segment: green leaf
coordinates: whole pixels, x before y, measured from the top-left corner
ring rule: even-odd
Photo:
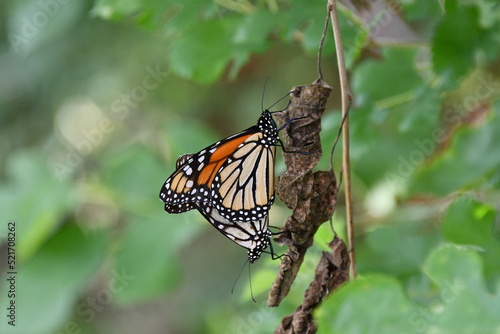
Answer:
[[[483,51],[491,61],[498,56],[499,46],[499,34],[493,30],[489,30],[482,28],[479,22],[479,11],[477,7],[471,6],[459,7],[449,11],[437,25],[432,41],[432,54],[433,68],[435,72],[443,76],[448,87],[454,86],[458,83],[457,79],[470,71],[475,66],[475,56],[478,51]]]
[[[113,0],[97,0],[94,4],[94,6],[92,10],[92,14],[100,17],[106,19],[120,20],[126,17],[131,15],[136,14],[141,10],[143,1],[138,0],[127,0],[123,1]]]
[[[245,50],[249,52],[253,52],[260,53],[266,50],[270,45],[270,40],[268,39],[269,33],[273,30],[276,25],[276,14],[265,11],[259,11],[252,14],[243,16],[240,21],[240,22],[236,27],[231,42],[235,44],[236,50]]]
[[[423,267],[424,272],[428,275],[441,290],[446,289],[450,283],[456,281],[456,285],[464,288],[466,287],[472,290],[482,291],[485,287],[482,275],[482,265],[481,260],[476,251],[455,245],[448,244],[435,249],[428,258]]]
[[[404,114],[404,118],[402,118],[398,125],[398,129],[402,133],[408,133],[412,132],[418,135],[419,139],[427,138],[440,126],[440,99],[436,90],[426,86],[422,86],[415,90],[411,101],[403,105],[396,107],[398,111]],[[426,156],[433,152],[425,152]]]
[[[163,207],[158,200],[158,208],[154,214],[146,217],[133,217],[129,222],[123,236],[122,248],[116,257],[115,271],[120,271],[124,269],[132,278],[126,288],[117,293],[115,302],[122,305],[128,305],[153,299],[171,290],[180,279],[180,265],[177,259],[179,249],[188,241],[193,238],[195,230],[202,226],[194,223],[199,217],[193,219],[198,212],[187,213],[180,215],[168,215],[163,211]]]
[[[495,27],[498,23],[500,19],[500,11],[498,5],[498,0],[480,0],[473,3],[478,6],[480,10],[481,19],[480,21],[483,26],[491,29]],[[498,28],[495,29],[498,31]]]
[[[413,90],[420,86],[422,82],[415,70],[414,65],[416,50],[410,49],[384,48],[382,61],[370,60],[366,61],[359,65],[353,73],[352,86],[357,93],[357,98],[367,102],[376,101],[383,99],[386,100],[393,97]],[[410,97],[407,101],[411,101]]]
[[[425,88],[420,88],[409,92],[410,99],[399,100],[391,106],[392,102],[387,104],[388,110],[373,109],[369,105],[352,113],[350,118],[353,166],[355,171],[367,185],[372,185],[382,181],[393,187],[405,189],[408,185],[412,177],[425,162],[427,157],[432,154],[437,144],[433,139],[439,123],[439,97],[435,91]]]
[[[232,48],[229,42],[232,38],[233,32],[236,27],[234,20],[227,19],[223,21],[218,21],[212,20],[196,24],[182,33],[182,37],[175,40],[172,45],[170,56],[170,69],[179,76],[192,79],[202,83],[209,83],[214,81],[220,77],[231,59],[232,53]]]
[[[411,0],[409,1],[404,1],[400,4],[405,7],[404,8],[407,17],[409,21],[426,20],[430,18],[438,18],[442,13],[442,9],[438,1],[433,1],[425,2],[417,0]]]
[[[319,326],[319,333],[340,333],[345,334],[372,333],[495,333],[500,327],[500,294],[493,295],[487,291],[481,275],[482,267],[481,259],[475,251],[452,245],[443,245],[431,253],[424,264],[424,271],[437,286],[438,292],[429,295],[425,305],[418,306],[406,297],[398,281],[390,277],[379,275],[369,275],[355,279],[334,292],[321,306],[316,314]]]
[[[484,123],[477,127],[464,129],[457,132],[449,148],[440,156],[435,159],[431,164],[423,166],[418,172],[411,188],[416,193],[422,192],[427,193],[432,193],[440,195],[445,195],[451,192],[481,183],[487,177],[491,177],[498,176],[500,163],[500,155],[498,155],[498,142],[500,142],[500,103],[497,103],[493,108],[489,121]],[[441,133],[434,139],[439,140]],[[483,184],[484,188],[489,185]],[[433,141],[432,137],[428,139]]]
[[[455,13],[459,7],[459,2],[462,0],[450,0],[442,2],[441,1],[441,6],[444,6],[444,10],[448,13]]]
[[[421,222],[417,223],[411,223],[410,222],[378,227],[368,233],[363,243],[358,246],[357,257],[359,271],[365,273],[370,272],[385,273],[403,277],[417,273],[424,260],[428,253],[437,243],[436,237],[426,231]],[[386,246],[391,244],[391,248]]]
[[[161,29],[171,40],[169,59],[171,70],[178,75],[204,84],[208,84],[220,78],[230,63],[229,77],[234,79],[240,69],[248,62],[251,54],[264,52],[271,44],[270,35],[277,27],[281,28],[286,39],[293,42],[299,34],[301,44],[310,52],[316,52],[324,23],[322,15],[317,20],[318,14],[325,13],[325,4],[319,0],[303,3],[297,2],[290,6],[283,5],[281,10],[273,12],[256,7],[256,11],[250,14],[242,15],[224,12],[212,2],[202,0],[190,1],[181,3],[174,1],[161,2],[152,0],[143,2],[132,0],[122,2],[114,0],[98,0],[91,11],[94,15],[111,20],[122,20],[130,18],[143,27]],[[341,24],[344,29],[343,37],[349,44],[357,30],[349,26],[350,21],[346,19],[344,14],[340,13]],[[333,50],[333,43],[325,43],[324,54],[330,54]],[[358,42],[355,52],[351,56],[349,63],[359,56],[360,46]]]
[[[108,159],[103,162],[102,180],[102,184],[106,185],[114,194],[114,198],[121,209],[140,215],[145,215],[162,206],[158,196],[161,186],[169,174],[150,150],[142,146],[129,146],[127,150],[115,154],[112,159]]]
[[[328,333],[357,334],[385,333],[389,334],[404,333],[408,325],[408,320],[417,310],[416,306],[407,299],[399,282],[393,278],[381,275],[368,275],[356,279],[344,285],[322,304],[316,314],[318,321],[319,334]]]
[[[500,268],[497,261],[500,257],[500,234],[494,230],[498,213],[496,209],[489,205],[476,201],[465,196],[460,197],[449,206],[443,218],[442,228],[444,238],[451,242],[464,245],[470,245],[479,247],[484,251],[478,254],[484,259],[485,266],[484,270],[486,279],[492,286],[500,277]]]
[[[174,119],[169,119],[161,130],[160,132],[165,134],[164,142],[168,143],[170,156],[169,154],[171,173],[175,170],[176,159],[182,154],[189,153],[193,153],[200,151],[204,148],[220,139],[220,134],[217,134],[214,130],[209,128],[206,123],[204,123],[198,119],[190,118],[178,118]],[[186,131],[185,126],[188,123],[190,127],[190,131]],[[168,175],[164,175],[166,180]],[[167,174],[170,174],[166,171]]]
[[[164,21],[166,11],[169,6],[174,6],[176,2],[166,1],[146,0],[142,1],[138,0],[127,0],[123,1],[119,0],[96,0],[90,14],[107,20],[121,21],[132,17],[136,23],[147,28],[157,28],[160,23]]]
[[[67,211],[73,208],[76,202],[76,193],[67,179],[56,179],[53,173],[58,174],[56,170],[49,170],[50,161],[41,154],[28,151],[23,151],[10,156],[7,162],[6,172],[10,179],[10,183],[0,185],[0,210],[3,218],[17,223],[18,253],[18,259],[22,262],[27,260],[36,253],[39,248],[52,234]],[[0,238],[4,238],[6,231],[1,229]]]
[[[482,264],[480,256],[473,250],[451,245],[444,245],[433,252],[424,266],[424,270],[427,274],[437,285],[439,289],[439,294],[429,302],[430,307],[424,312],[420,312],[418,327],[414,328],[422,333],[426,329],[430,333],[457,332],[464,333],[495,333],[500,327],[500,320],[498,316],[500,312],[500,294],[493,295],[486,290],[482,275]]]
[[[75,305],[79,297],[86,289],[90,279],[102,262],[107,240],[105,233],[94,233],[86,235],[73,223],[65,226],[52,238],[25,264],[19,265],[16,283],[16,293],[17,321],[15,327],[9,326],[5,320],[5,315],[0,324],[0,332],[5,334],[23,333],[38,334],[55,332],[66,321],[71,317]],[[0,303],[1,310],[5,310],[9,301],[6,297],[8,287],[3,274],[0,289],[1,296]]]

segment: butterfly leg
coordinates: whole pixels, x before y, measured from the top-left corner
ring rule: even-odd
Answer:
[[[297,151],[289,150],[286,148],[281,140],[282,139],[278,139],[276,146],[279,147],[281,147],[284,153],[296,153],[301,154],[308,155],[312,154],[309,152],[301,151]],[[312,145],[311,144],[313,143],[309,143],[304,146]]]

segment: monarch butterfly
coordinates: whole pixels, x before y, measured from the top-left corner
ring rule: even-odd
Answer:
[[[165,211],[172,213],[182,213],[199,207],[198,203],[204,203],[217,211],[218,215],[231,222],[257,222],[266,217],[270,207],[274,201],[274,168],[276,144],[281,142],[278,136],[278,128],[269,111],[264,109],[256,125],[213,144],[195,154],[182,156],[177,163],[177,169],[164,183],[159,196],[164,203]]]
[[[209,202],[196,202],[188,204],[197,209],[205,218],[210,223],[220,232],[225,236],[237,244],[248,249],[248,258],[251,264],[259,259],[261,254],[270,244],[270,239],[272,232],[268,229],[269,223],[269,217],[267,216],[255,222],[232,222],[220,215],[217,209],[211,206]],[[177,170],[189,161],[193,154],[184,154],[179,157],[176,164]]]

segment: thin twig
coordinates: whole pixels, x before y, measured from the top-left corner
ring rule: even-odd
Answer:
[[[318,49],[317,59],[317,63],[318,77],[319,75],[318,81],[322,81],[323,79],[323,75],[321,67],[321,57],[323,48],[328,26],[329,19],[328,18],[329,13],[327,11],[327,14],[324,27],[320,41],[320,43]]]
[[[349,123],[348,114],[352,101],[352,96],[350,92],[348,82],[343,53],[343,49],[339,24],[336,5],[336,0],[328,0],[328,9],[332,22],[332,26],[335,43],[341,90],[342,113],[343,123],[342,129],[343,141],[342,168],[344,176],[345,192],[346,211],[347,229],[349,249],[349,253],[351,268],[351,274],[354,278],[357,274],[355,258],[354,233],[352,211],[351,181],[350,170],[349,137]]]

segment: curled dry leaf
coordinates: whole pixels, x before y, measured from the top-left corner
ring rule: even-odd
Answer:
[[[314,235],[321,224],[331,218],[336,204],[337,186],[334,171],[312,171],[321,158],[322,150],[319,135],[321,128],[321,117],[326,107],[327,100],[332,88],[319,79],[310,85],[294,87],[291,94],[291,101],[288,108],[288,112],[277,118],[278,124],[285,124],[292,119],[296,119],[287,126],[283,136],[284,143],[288,151],[298,151],[303,153],[283,153],[287,169],[278,179],[276,187],[277,194],[283,203],[293,211],[292,215],[288,217],[282,229],[283,233],[279,234],[274,240],[280,244],[286,244],[289,248],[281,264],[280,269],[268,297],[268,306],[278,306],[283,299],[287,295],[301,265],[307,250],[312,244]]]
[[[307,290],[306,290],[303,303],[291,315],[284,317],[280,326],[276,329],[275,334],[286,334],[315,333],[317,329],[316,325],[312,316],[312,312],[322,300],[326,296],[340,285],[349,280],[349,255],[345,243],[339,238],[336,235],[333,240],[327,245],[333,250],[330,252],[322,252],[322,256],[316,268],[315,275],[313,280]]]

